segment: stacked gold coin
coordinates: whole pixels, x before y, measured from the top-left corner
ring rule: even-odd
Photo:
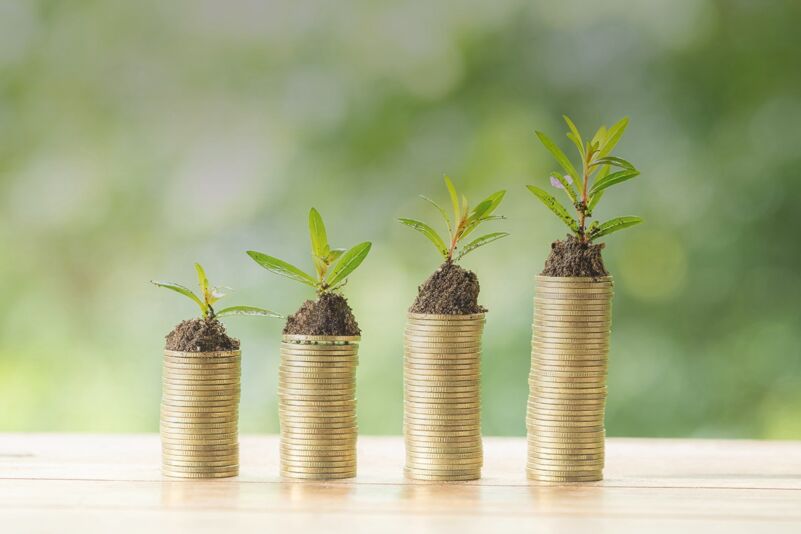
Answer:
[[[281,472],[284,477],[320,480],[356,477],[356,447],[357,433],[355,387],[355,374],[358,361],[358,336],[317,336],[285,335],[281,347],[281,362],[279,374],[279,412],[281,431]]]
[[[530,479],[546,482],[577,482],[602,480],[604,464],[604,414],[607,392],[606,381],[613,286],[612,277],[587,278],[539,276],[535,302],[532,345],[532,362],[529,380],[530,390],[527,414],[528,444],[527,474]]]
[[[165,476],[181,478],[216,478],[237,476],[239,469],[238,412],[240,395],[241,351],[211,352],[182,352],[165,350],[163,365],[163,387],[160,424],[162,447],[162,471]]]
[[[439,481],[474,480],[480,478],[483,459],[480,420],[480,356],[484,314],[462,315],[438,315],[409,313],[405,336],[404,389],[404,431],[406,450],[406,474],[410,479]]]

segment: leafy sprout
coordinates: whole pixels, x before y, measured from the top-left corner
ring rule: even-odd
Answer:
[[[617,231],[640,223],[643,219],[633,216],[626,216],[614,218],[601,223],[597,220],[588,225],[590,219],[596,206],[608,188],[636,177],[641,173],[628,161],[611,154],[624,132],[628,124],[628,118],[624,118],[608,129],[604,126],[600,127],[591,140],[584,141],[570,117],[563,116],[569,130],[567,136],[576,147],[581,159],[581,164],[578,170],[561,149],[543,132],[537,131],[536,134],[544,146],[556,159],[563,171],[550,173],[550,181],[553,186],[565,192],[575,210],[575,219],[557,199],[542,189],[532,185],[527,186],[532,193],[567,225],[580,241],[587,243]]]
[[[168,289],[183,295],[195,302],[199,306],[203,319],[212,319],[233,315],[244,315],[274,317],[279,318],[283,316],[269,310],[252,306],[237,306],[227,307],[217,311],[213,307],[215,303],[225,296],[223,288],[210,286],[209,282],[204,269],[199,263],[194,263],[201,295],[198,295],[185,286],[171,282],[151,281],[154,285]]]
[[[333,248],[329,245],[325,226],[319,212],[312,207],[309,214],[309,230],[311,241],[311,250],[316,276],[311,275],[295,266],[277,258],[255,251],[248,251],[247,254],[257,263],[268,270],[312,287],[320,294],[341,289],[347,281],[347,277],[364,261],[371,248],[371,242],[360,243],[349,249]]]
[[[439,233],[430,226],[420,221],[406,218],[400,218],[399,222],[416,230],[428,238],[434,245],[446,261],[459,260],[467,254],[480,247],[509,235],[505,232],[494,232],[483,235],[463,245],[461,243],[485,221],[501,219],[505,217],[492,215],[502,201],[506,191],[499,191],[491,195],[481,202],[471,211],[466,197],[461,196],[461,201],[455,187],[449,177],[445,176],[444,180],[449,194],[453,210],[453,221],[449,218],[447,211],[430,198],[421,195],[421,198],[433,205],[441,215],[445,222],[448,231],[447,241],[441,237]],[[454,256],[458,249],[458,255]]]

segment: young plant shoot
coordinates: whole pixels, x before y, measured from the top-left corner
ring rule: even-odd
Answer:
[[[567,137],[574,143],[582,163],[576,167],[563,151],[543,132],[537,131],[536,135],[561,166],[562,171],[550,173],[550,182],[552,186],[563,191],[572,206],[574,215],[552,195],[537,186],[529,185],[527,189],[572,230],[566,240],[554,242],[542,275],[592,277],[607,275],[601,256],[602,243],[595,244],[597,240],[615,232],[642,222],[641,218],[634,216],[616,217],[603,222],[596,220],[590,222],[596,207],[608,188],[636,177],[640,174],[631,162],[611,154],[628,126],[628,118],[624,118],[608,129],[604,126],[600,127],[591,139],[584,140],[570,117],[563,116],[568,128]]]
[[[328,241],[326,229],[318,210],[311,208],[309,215],[309,228],[312,260],[315,268],[314,276],[297,267],[275,257],[256,251],[248,251],[247,254],[259,265],[272,272],[309,286],[317,292],[317,301],[307,300],[296,314],[288,316],[284,334],[351,336],[359,335],[360,331],[347,301],[340,292],[347,282],[348,277],[366,258],[371,248],[371,242],[364,242],[356,245],[349,249],[331,248]]]
[[[422,198],[435,207],[444,220],[448,232],[445,239],[429,225],[415,219],[399,218],[401,223],[420,232],[434,245],[444,261],[437,271],[420,287],[417,299],[410,309],[411,313],[436,314],[468,314],[481,313],[487,310],[478,305],[479,284],[475,274],[462,268],[454,263],[478,248],[509,235],[505,232],[491,232],[467,241],[480,225],[486,222],[504,218],[493,214],[504,198],[505,191],[497,191],[471,209],[466,197],[459,195],[452,181],[446,176],[444,180],[449,194],[453,212],[452,220],[446,210],[433,200],[421,195]]]
[[[167,349],[179,351],[196,352],[235,350],[239,348],[239,341],[228,336],[219,318],[234,315],[246,315],[272,317],[283,317],[279,314],[262,308],[251,306],[233,306],[215,310],[213,305],[226,295],[221,288],[211,286],[203,268],[199,263],[194,263],[200,291],[199,295],[183,285],[171,282],[151,281],[154,285],[168,289],[185,296],[197,304],[200,309],[201,317],[181,322],[167,337]]]

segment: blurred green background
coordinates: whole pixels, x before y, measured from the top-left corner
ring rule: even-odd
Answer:
[[[312,205],[322,211],[335,247],[372,239],[373,252],[345,289],[364,332],[359,373],[359,418],[363,434],[398,434],[402,417],[402,336],[405,310],[438,261],[432,245],[394,220],[403,215],[439,222],[418,193],[446,201],[441,175],[448,172],[474,201],[500,188],[511,191],[499,211],[509,219],[491,224],[514,235],[472,254],[464,264],[478,274],[488,315],[483,367],[484,430],[487,435],[523,435],[534,275],[541,269],[551,241],[564,236],[564,228],[523,187],[529,183],[545,184],[554,164],[532,133],[540,128],[569,148],[560,114],[569,113],[585,133],[628,114],[632,123],[617,152],[639,165],[642,177],[608,193],[597,216],[642,215],[648,223],[609,238],[605,258],[616,279],[607,427],[609,435],[801,438],[801,294],[798,201],[801,190],[801,2],[699,0],[560,2],[502,0],[373,2],[49,1],[0,1],[0,268],[0,431],[157,431],[163,335],[196,311],[188,300],[148,284],[153,277],[194,285],[193,261],[203,262],[213,283],[235,287],[226,303],[259,305],[289,313],[310,296],[304,287],[269,274],[244,255],[245,249],[263,250],[311,269],[305,216]],[[226,321],[243,346],[242,431],[277,432],[276,391],[280,321],[245,317]]]

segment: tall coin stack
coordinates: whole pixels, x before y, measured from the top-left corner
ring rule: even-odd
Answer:
[[[480,420],[480,359],[484,314],[462,315],[409,314],[405,336],[404,390],[404,431],[406,450],[406,476],[415,480],[446,481],[474,480],[480,478],[483,459]]]
[[[165,350],[163,365],[163,387],[160,424],[162,447],[162,471],[165,476],[180,478],[216,478],[237,476],[239,471],[238,412],[240,395],[241,351],[209,352],[182,352]]]
[[[604,456],[604,414],[607,391],[606,383],[613,284],[611,276],[592,278],[538,276],[533,328],[531,370],[529,379],[530,391],[527,413],[528,445],[527,475],[530,479],[546,482],[572,482],[597,481],[603,478]]]
[[[358,336],[318,336],[284,335],[281,347],[281,361],[279,373],[279,412],[281,432],[281,475],[289,478],[323,480],[355,477],[357,472],[356,449],[357,433],[355,387],[355,374],[358,361]]]

